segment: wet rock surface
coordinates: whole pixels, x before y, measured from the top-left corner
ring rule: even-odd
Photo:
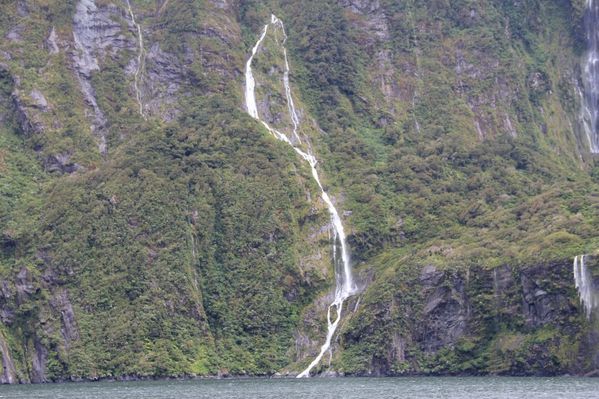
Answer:
[[[107,153],[106,125],[108,121],[106,116],[98,104],[95,91],[91,82],[92,72],[100,70],[100,61],[108,55],[114,55],[119,50],[132,48],[133,44],[129,43],[122,33],[120,25],[115,18],[120,15],[120,10],[113,5],[99,8],[93,0],[80,0],[77,4],[73,20],[73,37],[74,47],[72,55],[82,93],[87,104],[91,109],[91,114],[87,115],[92,119],[91,131],[98,137],[98,149],[103,156]]]
[[[390,375],[406,373],[460,373],[460,367],[473,361],[480,362],[478,372],[520,374],[579,373],[581,365],[577,361],[579,356],[596,364],[597,350],[597,338],[592,327],[588,329],[583,324],[573,324],[571,320],[584,318],[572,281],[571,264],[564,262],[538,265],[519,269],[503,266],[494,269],[472,268],[467,271],[440,270],[431,265],[426,266],[412,279],[399,282],[395,290],[390,286],[385,289],[395,293],[392,300],[363,305],[362,311],[376,315],[370,324],[364,321],[365,314],[358,312],[357,316],[363,326],[361,330],[348,329],[343,336],[342,347],[344,351],[353,351],[374,340],[387,349],[372,354],[368,366],[357,374]],[[557,360],[556,345],[574,345],[572,358]],[[578,342],[582,343],[577,355]],[[484,359],[488,356],[496,360]]]
[[[159,116],[166,122],[172,121],[179,113],[177,105],[179,97],[179,91],[185,79],[185,71],[183,66],[179,60],[174,56],[162,50],[159,43],[154,43],[147,52],[146,59],[146,70],[144,90],[148,99],[144,106],[148,110],[150,114]]]

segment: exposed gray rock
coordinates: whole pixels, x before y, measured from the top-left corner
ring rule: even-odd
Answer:
[[[73,35],[77,52],[73,56],[78,71],[86,77],[90,77],[93,71],[99,70],[99,60],[109,54],[116,54],[119,50],[135,48],[135,44],[130,42],[128,38],[124,36],[121,29],[121,25],[118,21],[122,15],[120,10],[113,4],[108,5],[101,8],[97,7],[94,0],[80,0],[77,5],[73,23]]]
[[[379,1],[345,0],[339,0],[340,5],[353,15],[348,21],[354,26],[358,42],[371,59],[367,66],[372,77],[372,83],[376,85],[382,95],[379,99],[384,101],[377,105],[392,116],[395,112],[398,100],[402,99],[402,95],[395,65],[393,52],[388,48],[391,35],[389,20]],[[381,124],[389,123],[389,120],[381,120]],[[405,76],[406,71],[402,71],[402,76]],[[372,101],[379,102],[376,98]],[[406,97],[412,98],[412,94]]]
[[[38,89],[35,89],[30,92],[30,96],[34,102],[35,106],[40,110],[43,112],[47,112],[49,111],[49,107],[48,103],[46,99],[43,95]]]
[[[317,340],[310,339],[310,337],[299,331],[294,332],[295,354],[296,360],[302,360],[312,356],[314,356],[314,348],[318,348],[320,342]]]
[[[16,302],[18,305],[23,304],[32,293],[35,292],[35,287],[33,283],[33,279],[30,271],[25,267],[21,267],[21,268],[15,279],[16,297]]]
[[[455,274],[451,275],[438,271],[432,266],[426,266],[423,270],[420,279],[425,297],[423,312],[423,319],[418,340],[422,342],[423,350],[427,352],[434,352],[442,348],[453,344],[466,333],[469,312],[463,279]]]
[[[17,375],[13,360],[8,346],[4,336],[0,333],[0,353],[2,357],[2,374],[0,374],[0,383],[5,384],[13,384],[18,382]]]
[[[582,310],[576,306],[574,285],[570,262],[558,262],[530,267],[514,266],[502,266],[492,269],[478,267],[469,269],[439,270],[432,265],[427,265],[407,280],[400,280],[397,293],[371,303],[365,303],[352,317],[369,321],[361,325],[352,320],[353,328],[343,331],[341,341],[345,349],[376,339],[376,343],[386,342],[386,348],[364,356],[370,356],[369,365],[361,372],[368,375],[383,375],[394,374],[393,368],[398,366],[416,373],[422,364],[422,357],[441,361],[447,352],[454,350],[457,357],[463,356],[461,344],[471,345],[475,357],[486,350],[495,351],[497,343],[492,338],[501,336],[501,329],[510,326],[517,339],[510,350],[522,351],[525,361],[538,367],[537,372],[556,372],[564,365],[547,354],[566,337],[577,337],[580,341],[580,358],[588,359],[593,367],[599,367],[599,333],[571,321],[584,318]],[[560,331],[559,335],[547,341],[530,346],[529,337],[534,337],[537,330],[546,329]],[[514,363],[510,372],[525,373],[530,371],[521,365]],[[570,371],[576,373],[586,370],[586,365]],[[499,356],[512,356],[499,351]],[[479,345],[491,345],[487,350]],[[484,344],[481,340],[492,340]],[[434,357],[441,354],[441,359]]]
[[[387,101],[391,101],[395,99],[399,99],[401,96],[401,92],[395,76],[395,70],[393,66],[392,56],[390,51],[386,49],[382,49],[376,52],[374,60],[377,70],[377,77],[380,83],[380,90]]]
[[[23,0],[21,1],[17,1],[17,14],[21,17],[27,17],[29,14],[29,8],[27,4],[27,1]]]
[[[21,42],[22,40],[22,33],[24,30],[24,26],[22,25],[17,25],[15,26],[9,30],[6,36],[7,39],[13,42]]]
[[[30,379],[32,383],[44,383],[49,381],[46,375],[46,367],[48,354],[48,350],[42,345],[40,339],[35,336],[31,364]]]
[[[536,270],[532,270],[532,272],[525,273],[521,276],[522,292],[522,311],[527,325],[531,327],[538,327],[544,325],[557,323],[561,315],[568,312],[570,309],[569,298],[561,292],[550,292],[546,289],[541,289],[542,284],[539,280],[546,277]]]
[[[12,94],[12,98],[13,106],[16,112],[15,113],[17,121],[22,130],[25,135],[30,135],[42,133],[45,131],[44,125],[38,115],[33,111],[33,107],[30,107],[27,101],[22,98],[23,93],[16,89]],[[15,86],[18,86],[18,80],[15,78]]]
[[[67,291],[63,288],[59,288],[54,294],[50,301],[51,307],[60,313],[62,322],[61,331],[66,348],[70,347],[71,343],[79,338],[79,334],[75,314],[71,303],[68,297]]]
[[[321,329],[323,328],[318,316],[326,313],[333,300],[334,292],[330,291],[325,295],[319,297],[315,300],[314,304],[304,316],[303,324],[300,329],[294,332],[295,348],[295,361],[301,361],[309,357],[313,357],[317,355],[322,344],[321,339],[323,332]],[[307,331],[316,332],[317,339],[311,339]]]
[[[420,281],[426,286],[431,287],[439,283],[443,276],[443,272],[438,271],[433,265],[427,265],[422,269],[420,277]]]
[[[180,61],[174,56],[163,51],[160,47],[159,43],[154,43],[151,47],[146,56],[146,74],[144,82],[144,89],[147,93],[145,107],[151,115],[157,115],[167,122],[173,120],[179,112],[176,106],[178,99],[178,94],[184,79],[184,68]]]
[[[384,13],[379,0],[370,1],[364,0],[341,0],[340,4],[354,13],[364,16],[362,20],[363,25],[361,28],[369,33],[374,40],[386,41],[390,39],[389,27],[386,15]]]
[[[14,296],[8,281],[4,280],[0,280],[0,321],[6,325],[10,325],[14,319],[14,310],[11,304],[12,297]]]
[[[392,337],[391,347],[392,351],[391,352],[391,361],[402,362],[406,361],[406,353],[405,355],[406,347],[406,339],[397,333]]]
[[[106,130],[107,119],[97,102],[95,93],[90,80],[92,72],[99,70],[100,60],[107,55],[116,54],[120,49],[132,49],[136,44],[130,42],[122,33],[121,26],[118,22],[122,12],[113,4],[98,8],[93,0],[80,0],[77,6],[73,21],[73,36],[75,48],[73,59],[82,91],[86,102],[93,112],[90,116],[93,120],[91,130],[98,137],[100,154],[107,154]]]
[[[377,13],[380,9],[380,0],[342,0],[338,2],[344,7],[348,8],[352,11],[356,13],[365,14]]]
[[[66,173],[70,174],[83,169],[81,165],[71,162],[71,154],[67,153],[63,153],[59,154],[55,154],[47,157],[44,163],[45,170],[49,172],[55,172]]]
[[[58,54],[60,50],[60,49],[57,42],[57,37],[55,27],[52,27],[50,33],[46,42],[49,50],[50,54]]]
[[[229,9],[231,8],[231,4],[229,4],[230,2],[226,0],[210,0],[210,3],[214,6],[221,9]]]
[[[499,78],[495,72],[500,68],[500,62],[496,59],[488,57],[476,50],[472,49],[466,50],[458,48],[455,55],[455,70],[457,85],[456,92],[464,97],[472,114],[474,127],[480,140],[501,134],[507,134],[513,137],[517,137],[517,127],[508,114],[504,110],[511,109],[512,98],[517,98],[517,94],[503,78]],[[471,87],[481,80],[492,82],[493,89],[480,93],[471,93]]]

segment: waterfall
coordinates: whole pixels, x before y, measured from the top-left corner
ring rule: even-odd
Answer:
[[[598,129],[599,109],[599,1],[593,0],[587,0],[584,19],[584,23],[586,32],[587,50],[583,59],[582,70],[582,77],[584,88],[584,92],[582,97],[580,117],[582,121],[583,129],[588,140],[591,153],[599,153],[599,133]]]
[[[330,348],[331,341],[340,321],[344,301],[356,291],[351,269],[350,257],[344,228],[338,212],[328,194],[324,189],[317,170],[317,160],[309,148],[305,150],[299,147],[301,143],[298,131],[300,121],[291,94],[289,79],[289,65],[285,46],[286,36],[283,22],[272,14],[270,23],[265,25],[258,40],[252,49],[251,55],[246,63],[245,72],[245,103],[248,114],[262,124],[275,138],[288,144],[303,159],[309,164],[313,178],[320,190],[321,196],[329,211],[334,232],[334,257],[336,287],[334,300],[327,310],[327,321],[328,329],[326,338],[318,355],[306,369],[297,378],[308,377],[311,370],[319,363],[323,356]],[[283,82],[289,115],[293,125],[293,135],[297,143],[296,145],[284,134],[273,128],[266,122],[260,119],[255,98],[255,81],[252,70],[252,62],[266,35],[271,25],[280,27],[283,33],[282,47],[285,63],[285,70],[283,76]],[[336,247],[338,241],[341,251],[341,270],[337,270],[336,257]],[[331,322],[331,314],[333,310],[336,314],[335,320]]]
[[[137,68],[134,75],[134,87],[136,94],[136,98],[139,105],[139,113],[145,120],[145,116],[143,111],[143,107],[141,91],[139,85],[140,76],[143,70],[144,66],[144,50],[142,30],[140,25],[136,21],[130,2],[130,0],[126,0],[128,10],[132,23],[137,31],[138,44],[139,50],[137,60]]]
[[[589,320],[593,309],[599,305],[599,297],[594,289],[592,275],[585,263],[586,254],[574,258],[573,269],[575,285],[578,290],[580,301],[582,305]]]

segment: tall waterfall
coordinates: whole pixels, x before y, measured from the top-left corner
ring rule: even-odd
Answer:
[[[575,256],[573,265],[573,269],[576,289],[577,287],[580,299],[586,314],[587,318],[590,318],[593,309],[599,305],[599,296],[595,291],[593,285],[593,277],[585,262],[586,255]]]
[[[584,91],[582,98],[581,117],[585,134],[588,140],[591,153],[599,153],[599,45],[599,0],[586,0],[586,6],[584,20],[587,44],[587,51],[584,56],[582,68],[582,78],[584,86]]]
[[[251,55],[247,61],[245,69],[245,103],[248,114],[261,123],[273,136],[291,146],[296,153],[309,164],[313,178],[321,192],[321,196],[329,211],[334,232],[334,257],[336,286],[334,299],[327,312],[328,333],[318,355],[306,369],[297,378],[308,377],[311,370],[319,363],[323,356],[330,348],[331,341],[340,321],[344,301],[356,291],[351,269],[350,258],[346,236],[342,222],[338,212],[322,184],[316,166],[318,161],[309,148],[303,149],[298,146],[302,144],[298,131],[300,121],[291,94],[289,79],[289,66],[285,44],[286,36],[283,22],[272,14],[270,23],[266,24],[263,29],[260,37],[252,49]],[[259,117],[255,94],[255,81],[252,70],[252,62],[267,34],[270,26],[274,27],[279,26],[283,33],[284,38],[281,44],[285,63],[285,70],[283,76],[283,82],[289,115],[293,125],[294,142],[281,132],[273,128],[266,122]],[[341,251],[341,270],[337,270],[336,247],[338,241]],[[333,310],[336,314],[334,321],[330,320]]]

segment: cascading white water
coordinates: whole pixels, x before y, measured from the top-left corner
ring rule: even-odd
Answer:
[[[336,254],[336,241],[338,240],[341,251],[342,271],[338,273],[335,261],[336,255],[334,256],[336,285],[334,301],[329,307],[327,313],[328,330],[326,339],[318,355],[306,369],[297,378],[308,377],[310,372],[320,361],[325,353],[329,350],[332,339],[340,321],[344,301],[356,291],[351,269],[350,258],[344,228],[338,212],[321,182],[316,167],[317,161],[309,148],[305,151],[296,145],[284,134],[273,128],[266,122],[260,119],[258,112],[255,95],[255,82],[251,67],[253,59],[265,38],[270,25],[279,26],[283,33],[284,38],[281,44],[284,56],[285,66],[283,81],[287,101],[288,109],[293,126],[293,134],[299,146],[301,142],[298,131],[299,120],[291,94],[289,82],[289,66],[286,49],[284,46],[286,38],[283,22],[272,14],[270,23],[264,26],[261,36],[252,49],[252,53],[246,64],[245,73],[245,96],[246,108],[249,115],[260,122],[275,137],[291,146],[295,152],[303,158],[310,165],[312,176],[321,191],[321,196],[327,207],[330,214],[334,232],[334,254]],[[331,313],[333,307],[337,313],[335,320],[331,322]]]
[[[592,275],[585,262],[586,255],[575,256],[573,267],[575,285],[578,290],[579,296],[587,317],[589,319],[594,308],[596,308],[599,304],[599,296],[595,291],[593,285],[593,280]]]
[[[130,0],[126,0],[126,2],[131,20],[137,31],[138,43],[139,50],[137,60],[137,68],[134,75],[134,88],[136,93],[136,97],[139,107],[139,113],[145,120],[145,116],[143,110],[143,105],[141,91],[139,87],[140,74],[142,73],[144,66],[144,48],[142,30],[140,25],[136,21],[130,2]]]
[[[293,125],[293,133],[299,144],[301,144],[301,140],[299,136],[297,131],[299,124],[299,119],[296,111],[291,93],[289,81],[289,67],[286,49],[284,47],[285,69],[284,76],[283,78],[288,107],[290,115]]]
[[[590,153],[599,153],[599,50],[599,1],[595,0],[587,0],[584,19],[586,33],[587,47],[587,51],[584,56],[582,68],[582,78],[584,86],[584,92],[582,98],[581,117],[584,131],[589,143]]]

